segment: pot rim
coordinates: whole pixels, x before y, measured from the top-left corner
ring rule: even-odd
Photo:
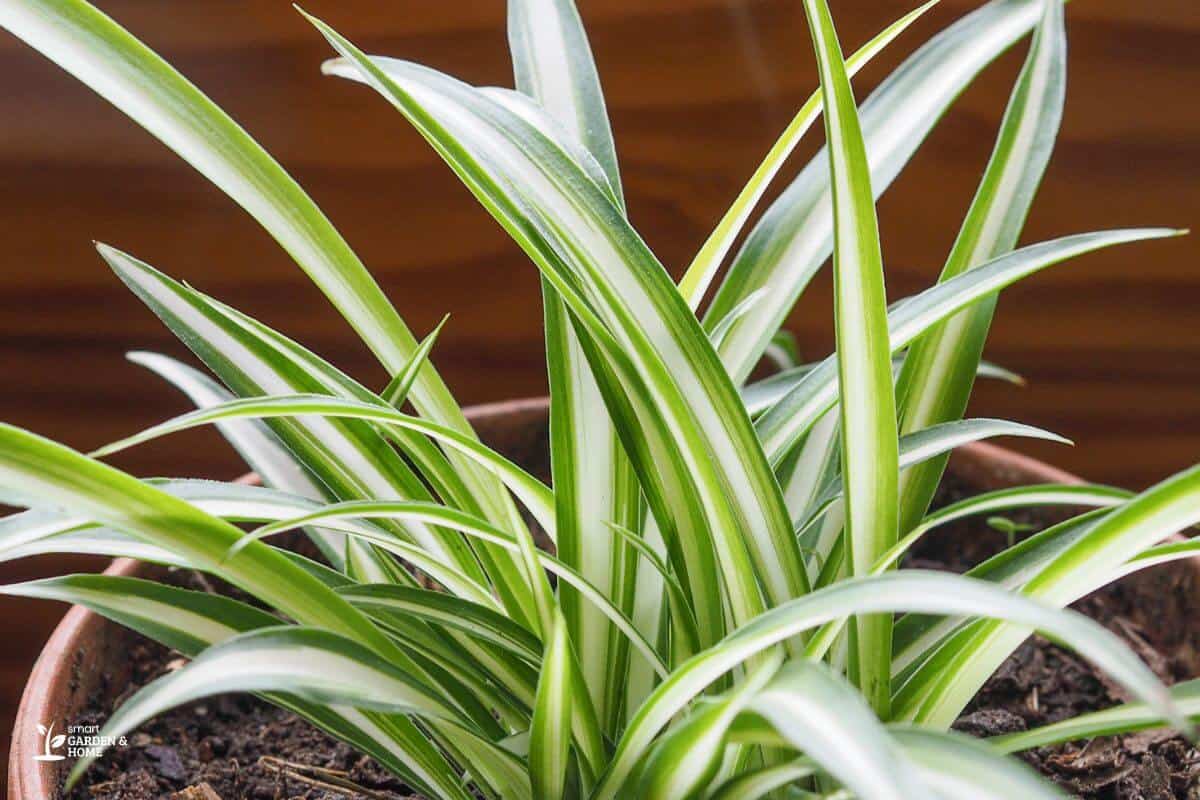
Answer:
[[[100,636],[105,627],[116,624],[82,607],[72,606],[52,633],[31,671],[16,715],[9,757],[8,796],[14,800],[50,800],[58,790],[59,771],[55,763],[32,760],[43,745],[36,725],[54,718],[55,710],[62,705],[61,698],[68,695],[73,677],[72,663],[76,653]],[[986,475],[992,484],[1012,484],[1042,482],[1083,483],[1081,478],[1028,456],[989,443],[973,443],[955,450],[953,460],[955,471],[982,484]],[[519,399],[473,406],[466,410],[472,422],[489,426],[516,419],[544,416],[548,408],[548,398]],[[138,576],[153,566],[130,558],[115,558],[103,574],[121,576]],[[1200,571],[1200,556],[1189,561]],[[254,480],[252,473],[238,480]]]

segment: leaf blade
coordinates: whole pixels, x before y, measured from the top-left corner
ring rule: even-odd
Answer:
[[[892,182],[943,113],[966,86],[989,63],[1031,29],[1037,20],[1039,0],[995,0],[968,14],[924,44],[865,100],[860,113],[867,142],[873,190],[880,193]],[[734,379],[740,383],[748,375],[802,291],[831,252],[833,231],[827,154],[819,153],[771,206],[746,239],[704,318],[709,329],[746,295],[766,285],[772,293],[760,313],[735,327],[720,354]]]
[[[721,263],[756,205],[783,164],[816,119],[822,108],[820,89],[810,96],[786,127],[694,257],[680,281],[679,288],[693,312],[698,308]],[[935,4],[938,0],[931,0],[902,17],[879,33],[846,60],[847,73],[851,77]],[[709,330],[715,331],[719,324],[733,325],[732,309]],[[733,305],[734,309],[751,296],[752,292]]]
[[[882,260],[869,165],[855,101],[828,5],[824,0],[805,0],[804,6],[816,52],[823,96],[833,197],[835,318],[840,396],[840,446],[845,498],[845,529],[852,575],[865,575],[898,538],[898,442]],[[886,719],[890,702],[891,621],[886,616],[855,619],[850,660],[850,674],[877,713]]]
[[[1045,0],[1043,15],[1034,35],[1029,55],[1013,90],[992,155],[940,279],[943,280],[1013,249],[1049,160],[1065,103],[1066,40],[1062,0]],[[911,347],[898,381],[902,433],[963,417],[996,303],[993,297],[927,331]],[[940,459],[911,471],[901,479],[901,531],[908,532],[927,509],[943,473],[947,459]]]

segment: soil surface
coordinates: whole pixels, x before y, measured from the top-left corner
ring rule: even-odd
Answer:
[[[69,797],[111,800],[148,800],[152,798],[175,798],[179,800],[208,800],[310,798],[314,800],[367,797],[388,800],[413,797],[404,784],[375,763],[288,712],[248,695],[225,695],[181,707],[156,718],[130,737],[128,747],[110,749]],[[123,695],[183,663],[162,647],[143,640],[130,652],[135,664],[135,681]],[[79,722],[103,723],[108,711],[97,709]],[[346,780],[363,789],[339,791],[334,785]]]
[[[1021,757],[1072,795],[1090,800],[1200,800],[1200,750],[1170,731],[1156,730],[1115,737],[1105,737],[1024,752]],[[989,736],[1041,726],[1130,700],[1125,691],[1071,652],[1034,635],[1016,650],[993,675],[953,727],[973,735]],[[1170,684],[1200,676],[1200,633],[1194,621],[1198,587],[1186,570],[1160,568],[1135,575],[1081,600],[1074,608],[1099,621],[1127,642],[1164,682]],[[1008,546],[1008,535],[989,527],[985,518],[974,518],[929,534],[905,566],[964,571]],[[1009,514],[1010,520],[1039,530],[1070,515],[1043,511]],[[965,497],[964,489],[951,483],[941,491],[941,504]]]
[[[162,715],[131,736],[127,747],[113,749],[92,767],[70,800],[233,800],[243,798],[259,800],[363,800],[400,800],[417,796],[375,763],[288,713],[247,695],[229,695],[198,702]],[[1072,795],[1092,800],[1200,800],[1200,752],[1184,739],[1161,730],[1034,750],[1021,756]],[[984,736],[1026,729],[1128,700],[1123,691],[1074,655],[1036,636],[1021,646],[992,677],[954,727],[971,734]],[[1159,570],[1118,584],[1081,601],[1077,607],[1123,637],[1163,680],[1170,683],[1200,675],[1200,637],[1190,624],[1197,588],[1182,570]],[[976,518],[930,534],[906,565],[963,571],[1003,548],[1009,538]],[[138,638],[130,654],[135,672],[123,692],[102,687],[81,723],[103,722],[113,708],[144,683],[186,662],[153,642]],[[1051,514],[1012,514],[1012,520],[1042,528],[1056,520]],[[964,489],[952,483],[942,490],[939,505],[964,496]]]

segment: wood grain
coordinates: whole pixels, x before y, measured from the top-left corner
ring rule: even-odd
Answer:
[[[139,128],[17,41],[0,34],[0,365],[0,417],[86,449],[185,409],[179,396],[121,358],[130,348],[185,352],[107,271],[91,249],[92,238],[113,243],[277,326],[375,386],[386,378],[302,274],[245,215]],[[544,392],[539,300],[535,271],[391,108],[361,88],[321,77],[316,69],[329,50],[284,0],[101,0],[100,5],[160,51],[245,125],[308,189],[376,273],[416,332],[452,313],[434,358],[464,403]],[[1077,447],[1019,447],[1093,479],[1141,487],[1200,458],[1200,248],[1193,237],[1108,251],[1044,273],[1004,295],[988,356],[1028,376],[1029,388],[982,386],[972,411],[1044,425],[1076,440]],[[798,104],[816,85],[800,4],[787,0],[581,0],[609,100],[632,219],[662,260],[677,275]],[[1027,228],[1025,241],[1094,229],[1141,224],[1194,225],[1200,204],[1200,7],[1192,0],[1131,4],[1117,0],[1079,0],[1067,9],[1071,42],[1069,99],[1059,149]],[[1023,47],[1005,56],[967,91],[879,206],[891,293],[896,298],[933,281],[988,154]],[[311,0],[305,5],[369,50],[423,61],[477,83],[510,84],[501,2]],[[135,450],[116,462],[141,474],[231,476],[240,466],[213,434],[195,432]],[[0,728],[5,730],[24,675],[59,608],[6,602],[2,626],[8,645],[0,662]],[[855,80],[861,97],[919,42],[978,3],[945,0]],[[836,0],[833,8],[845,46],[855,47],[912,5],[898,0]],[[825,275],[789,321],[809,353],[823,354],[831,343],[829,286]],[[30,574],[30,567],[5,567],[3,581]],[[818,146],[815,138],[800,149],[797,168]]]

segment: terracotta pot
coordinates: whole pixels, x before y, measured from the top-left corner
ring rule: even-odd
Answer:
[[[37,725],[55,723],[58,731],[84,710],[95,690],[118,692],[129,678],[125,656],[134,634],[82,608],[76,606],[68,612],[47,643],[33,669],[24,692],[16,720],[9,761],[9,800],[51,800],[58,796],[58,788],[68,762],[35,761],[43,745]],[[482,440],[543,478],[549,473],[546,399],[535,398],[474,407],[468,413]],[[950,471],[980,491],[1040,482],[1081,482],[1077,477],[1032,459],[989,444],[972,444],[957,451],[951,461]],[[118,559],[106,570],[107,574],[149,577],[159,568],[127,559]],[[1200,561],[1191,561],[1157,568],[1185,572],[1187,581],[1200,582]],[[1200,610],[1200,594],[1189,592],[1198,599],[1191,618]],[[1200,641],[1200,623],[1195,638]]]

